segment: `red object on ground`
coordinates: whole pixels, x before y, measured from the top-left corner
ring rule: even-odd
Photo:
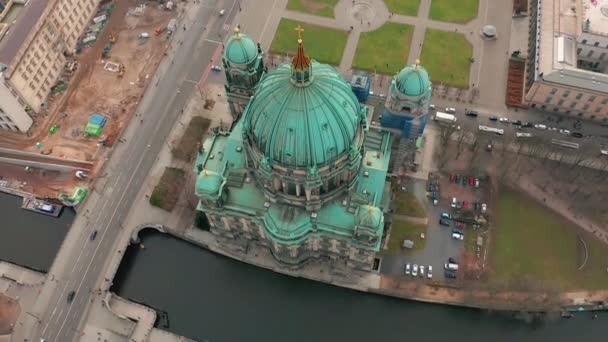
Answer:
[[[453,183],[455,179],[455,175],[454,174],[450,174],[450,182]]]
[[[473,186],[474,184],[474,179],[472,176],[468,178],[468,181],[469,185]]]
[[[467,208],[468,207],[468,203],[466,200],[462,202],[462,208]]]

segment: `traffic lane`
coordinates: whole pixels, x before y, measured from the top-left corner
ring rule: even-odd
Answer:
[[[132,148],[130,150],[131,153],[127,152],[127,156],[126,157],[128,161],[132,156],[137,155],[144,151],[144,146],[148,146],[150,144],[145,144],[144,142],[140,143],[138,142],[143,141],[145,140],[141,139],[135,139],[132,143],[127,146]],[[70,315],[70,312],[73,312],[73,316],[77,316],[78,314],[79,308],[73,309],[74,307],[73,305],[69,307],[65,316],[62,314],[66,311],[62,310],[61,310],[56,318],[52,324],[56,324],[57,322],[61,320],[61,317],[65,317],[62,324],[61,325],[63,328],[65,320],[68,320],[68,316]],[[181,59],[186,59],[189,57],[187,56],[192,56],[192,48],[184,50],[182,50],[182,53],[177,53],[175,58],[179,58],[181,54]],[[91,277],[90,280],[86,281],[86,285],[85,286],[81,286],[84,282],[79,282],[79,287],[82,289],[86,289],[91,288],[94,284],[94,277]],[[75,284],[66,284],[63,291],[61,293],[58,297],[57,304],[65,297],[66,302],[67,300],[67,295],[65,289],[69,288],[70,286]],[[196,74],[196,71],[199,71],[202,75],[202,72],[198,66],[194,65],[185,72],[191,74]],[[78,260],[80,260],[80,256],[81,254],[80,253],[78,258],[77,256],[77,261],[74,265],[74,268],[78,267],[79,270],[83,270],[85,263],[84,261],[79,263]],[[153,97],[156,99],[161,101],[160,103],[168,104],[167,105],[168,107],[171,102],[172,101],[167,101],[163,99],[158,97]],[[191,37],[190,41],[196,41],[197,39],[196,34],[192,34],[191,30],[191,34],[187,35],[186,38]],[[101,212],[98,212],[97,219],[101,218],[103,216],[108,214],[108,212],[102,210]],[[200,50],[205,50],[205,48],[210,44],[203,44],[203,46],[202,46],[198,49],[197,54],[201,54]],[[82,237],[81,235],[81,240],[86,241],[88,238],[86,233],[90,230],[85,230],[85,235],[84,233]],[[191,84],[190,86],[186,85],[185,87],[190,88],[190,89],[185,91],[183,94],[187,93],[191,93],[192,88]],[[181,95],[181,101],[180,99],[181,104],[185,104],[186,96]],[[159,142],[158,151],[162,145],[164,139],[160,140],[154,140],[158,142]],[[144,130],[144,131],[148,131],[145,126],[149,124],[150,121],[146,121],[143,126]],[[158,117],[163,115],[162,114],[167,111],[161,111],[156,115],[154,116]],[[124,185],[120,186],[117,182],[114,187],[123,188],[124,190]],[[191,47],[196,44],[186,44],[186,47]],[[109,240],[107,246],[109,247],[113,244]],[[187,64],[178,63],[178,66],[185,66]],[[78,252],[81,253],[85,249],[84,245],[83,248]],[[160,121],[154,120],[158,125],[160,125]],[[80,278],[84,280],[87,279],[86,274],[85,272],[85,276],[86,277]],[[163,83],[164,83],[169,79],[172,77],[168,77],[170,78],[165,79]],[[110,203],[109,202],[109,200],[106,200],[104,204]],[[86,304],[87,302],[85,299],[82,304]],[[146,135],[147,137],[151,137],[155,135]],[[158,106],[156,106],[152,108],[161,108]],[[124,209],[122,213],[126,213],[126,209],[125,211]],[[65,309],[65,304],[61,306]],[[164,92],[160,94],[163,94],[165,93],[168,94],[168,92]],[[176,75],[176,73],[171,73],[172,75]],[[138,151],[137,153],[133,153],[133,151]],[[149,159],[153,160],[155,158],[153,157]],[[133,172],[133,170],[129,170],[129,171],[132,171],[127,173],[129,173]],[[90,264],[86,267],[90,267],[91,263],[88,263]],[[149,113],[148,110],[143,112]],[[69,321],[75,321],[71,319],[70,319]],[[182,67],[181,69],[185,69],[186,68]],[[174,80],[175,83],[178,80]],[[145,115],[149,117],[151,116],[149,115]],[[57,312],[54,309],[53,312]],[[201,30],[201,34],[202,32],[204,30]],[[60,333],[61,331],[62,327],[61,329],[60,327]],[[166,118],[169,116],[165,116]],[[169,122],[167,122],[168,126]],[[183,83],[182,86],[184,86]],[[158,137],[157,134],[156,137]],[[116,211],[115,209],[114,212]],[[125,215],[120,215],[123,216]]]

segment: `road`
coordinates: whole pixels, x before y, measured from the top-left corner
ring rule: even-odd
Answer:
[[[11,337],[11,341],[38,341],[42,338],[49,342],[60,342],[73,341],[80,337],[80,331],[94,289],[104,265],[118,236],[121,225],[169,133],[175,121],[202,75],[207,75],[211,59],[222,46],[216,41],[223,41],[226,36],[239,9],[236,0],[218,1],[193,5],[186,11],[185,30],[180,26],[173,42],[175,49],[171,49],[136,110],[141,117],[134,119],[123,136],[125,143],[116,145],[111,157],[106,163],[105,170],[107,177],[96,184],[97,191],[92,191],[89,198],[79,212],[53,264],[33,310],[24,314]],[[75,291],[74,300],[68,304],[68,293]],[[217,15],[220,9],[226,9],[226,13],[222,18]],[[89,238],[94,230],[98,231],[95,241]]]

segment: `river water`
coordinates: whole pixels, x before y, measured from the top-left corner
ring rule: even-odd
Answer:
[[[571,319],[526,323],[503,314],[489,313],[484,311],[420,303],[361,293],[305,280],[288,277],[219,256],[181,240],[147,229],[141,236],[145,249],[130,247],[116,277],[113,290],[122,296],[168,313],[169,331],[203,342],[282,341],[298,342],[323,341],[333,342],[340,341],[403,341],[411,339],[426,341],[606,341],[608,334],[608,314],[600,314],[596,320],[587,314],[580,314]]]
[[[8,261],[23,266],[44,272],[48,271],[74,218],[75,214],[71,208],[64,208],[60,216],[56,218],[26,210],[21,208],[22,198],[20,197],[0,192],[0,260]]]

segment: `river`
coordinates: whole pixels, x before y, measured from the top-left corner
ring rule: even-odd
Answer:
[[[26,210],[21,208],[22,198],[20,197],[0,192],[0,218],[2,222],[0,226],[0,260],[8,261],[23,266],[44,272],[48,271],[75,216],[73,209],[69,208],[64,208],[60,216],[56,218]]]
[[[288,277],[219,256],[181,240],[147,229],[141,236],[145,249],[130,247],[116,277],[113,290],[122,296],[167,312],[169,324],[167,330],[202,342],[283,341],[297,342],[324,341],[332,342],[341,341],[402,341],[412,339],[427,341],[603,341],[608,335],[608,314],[601,314],[595,320],[588,314],[578,314],[574,318],[528,323],[514,319],[507,315],[447,306],[426,304],[361,293],[301,279]]]

